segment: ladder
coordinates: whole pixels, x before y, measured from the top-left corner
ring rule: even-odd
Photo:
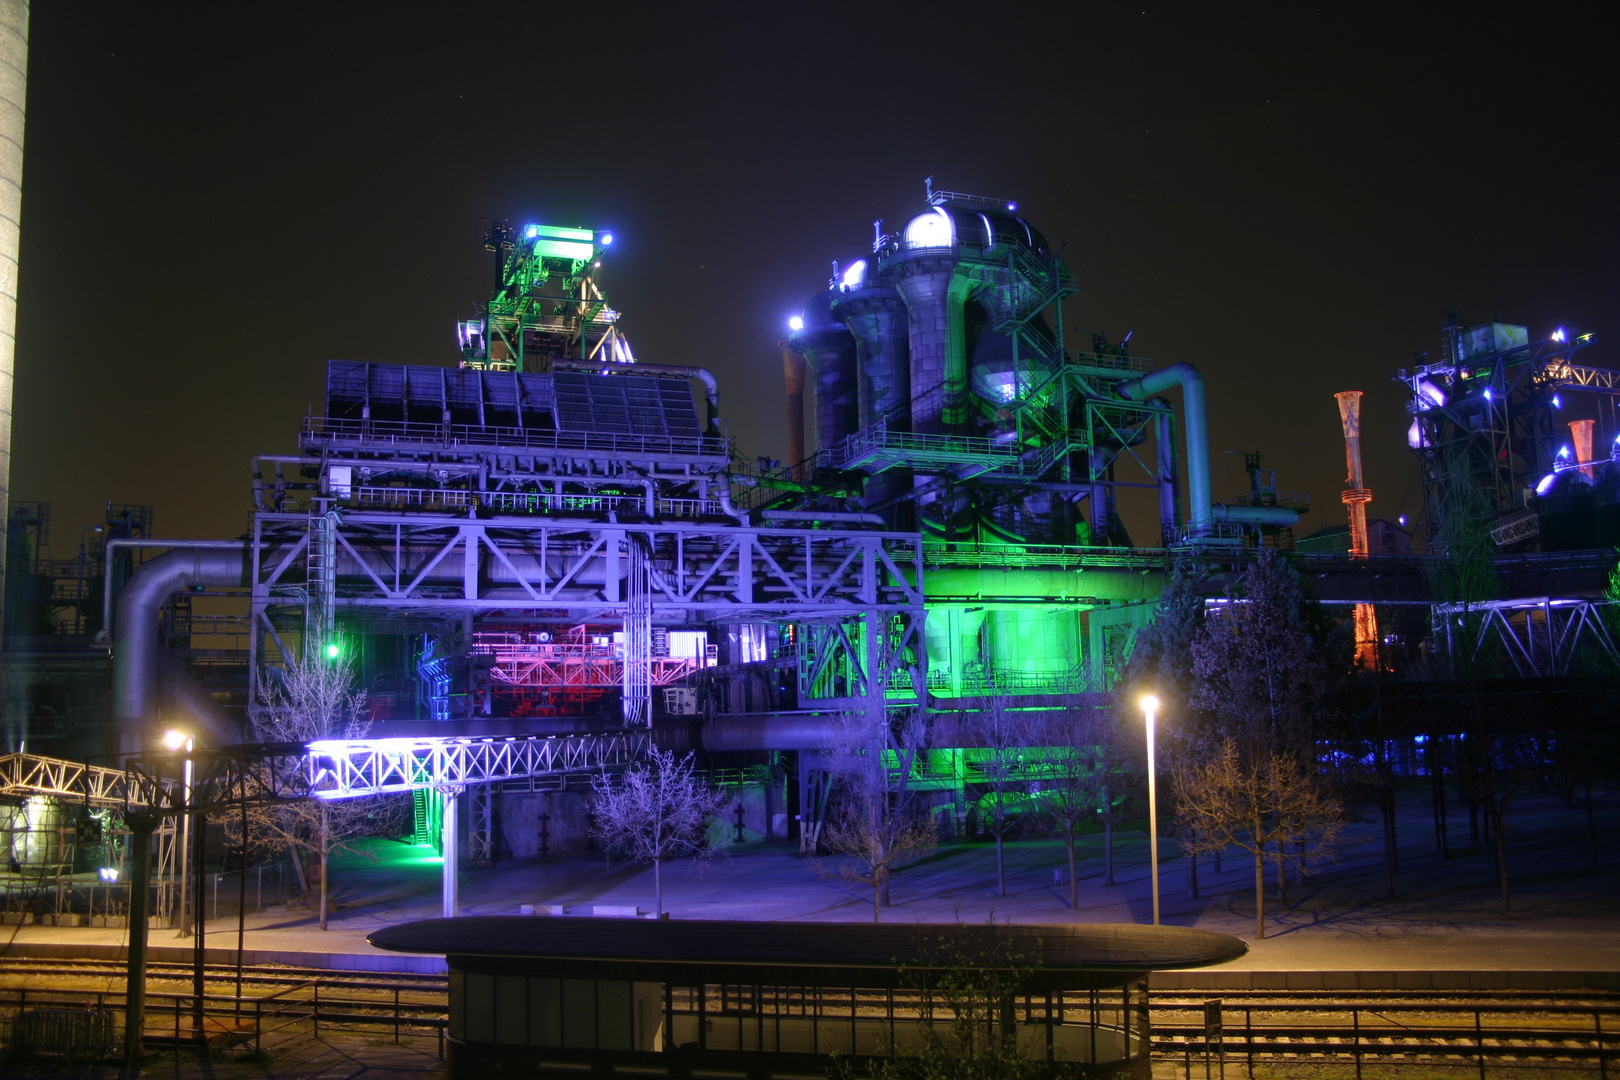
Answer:
[[[318,659],[334,628],[335,617],[336,567],[336,532],[341,519],[336,510],[317,511],[309,517],[309,544],[306,556],[306,607],[305,660],[310,661]]]

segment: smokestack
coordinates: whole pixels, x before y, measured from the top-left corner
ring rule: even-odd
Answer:
[[[1593,459],[1592,449],[1594,420],[1586,419],[1567,422],[1572,434],[1576,460],[1580,465],[1582,474],[1589,480],[1594,479],[1595,469],[1589,464]]]
[[[804,435],[804,409],[803,396],[806,368],[806,359],[789,347],[789,341],[783,340],[778,342],[783,362],[787,397],[788,425],[788,464],[795,480],[804,480],[802,464],[805,458]]]
[[[1362,392],[1353,390],[1334,394],[1337,401],[1346,444],[1347,466],[1347,489],[1341,494],[1341,501],[1346,505],[1350,535],[1350,554],[1352,559],[1366,558],[1370,554],[1366,521],[1366,504],[1372,500],[1372,493],[1364,485],[1360,440],[1360,412]],[[1369,604],[1358,604],[1354,606],[1355,660],[1358,666],[1371,670],[1377,667],[1378,634],[1375,607]]]
[[[0,598],[4,598],[6,554],[5,546],[9,507],[9,487],[15,342],[20,236],[20,211],[24,137],[29,15],[27,0],[0,0]]]

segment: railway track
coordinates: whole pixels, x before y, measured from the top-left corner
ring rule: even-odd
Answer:
[[[1194,1060],[1217,1050],[1252,1063],[1353,1061],[1359,1071],[1362,1060],[1473,1063],[1484,1077],[1488,1069],[1517,1064],[1592,1069],[1606,1078],[1612,1061],[1620,1066],[1620,995],[1605,992],[1485,991],[1402,992],[1398,991],[1235,991],[1201,995],[1182,992],[1153,995],[1150,1005],[1155,1056]],[[1205,1002],[1221,1002],[1219,1034],[1206,1027]]]
[[[382,991],[408,990],[425,994],[447,994],[448,986],[445,976],[410,973],[349,971],[333,969],[275,965],[243,965],[243,983],[261,986],[289,986],[315,981],[333,990]],[[73,978],[123,978],[127,969],[122,961],[69,958],[0,958],[0,976],[12,975]],[[147,979],[157,981],[190,981],[193,970],[191,963],[148,960]],[[204,980],[211,983],[235,982],[235,964],[204,964]]]

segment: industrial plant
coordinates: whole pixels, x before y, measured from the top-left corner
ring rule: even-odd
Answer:
[[[408,366],[335,359],[290,452],[258,454],[244,486],[252,530],[239,541],[160,538],[152,507],[113,505],[65,559],[46,503],[13,503],[9,518],[5,791],[13,862],[7,904],[64,922],[127,904],[129,848],[109,810],[129,793],[122,764],[155,752],[170,727],[213,749],[250,744],[286,670],[299,664],[346,664],[367,702],[364,732],[310,743],[299,764],[323,800],[391,792],[412,799],[415,838],[444,852],[444,914],[456,913],[458,868],[586,850],[591,779],[663,748],[686,754],[735,796],[738,834],[815,849],[831,786],[832,755],[855,729],[894,783],[922,796],[941,838],[973,835],[983,774],[972,719],[990,709],[1065,714],[1104,707],[1175,563],[1196,567],[1210,597],[1262,550],[1285,551],[1354,636],[1358,666],[1374,672],[1420,655],[1438,671],[1492,650],[1524,677],[1567,676],[1581,654],[1616,655],[1598,606],[1612,565],[1620,433],[1558,419],[1573,394],[1615,394],[1620,374],[1575,363],[1594,335],[1557,332],[1542,341],[1503,321],[1444,327],[1445,356],[1397,373],[1410,395],[1410,443],[1424,482],[1424,512],[1409,526],[1366,517],[1359,390],[1337,395],[1347,454],[1346,522],[1304,532],[1309,503],[1248,456],[1249,491],[1215,499],[1203,377],[1189,362],[1156,363],[1097,332],[1071,348],[1062,303],[1077,291],[1069,265],[1013,201],[933,189],[893,233],[877,221],[869,250],[844,252],[781,342],[790,451],[785,464],[750,456],[729,437],[723,388],[709,370],[640,358],[599,281],[614,235],[602,229],[495,223],[486,234],[494,285],[443,355]],[[1494,572],[1492,596],[1441,595],[1413,545],[1432,556],[1482,558]],[[180,918],[173,817],[159,821],[158,915]],[[1457,604],[1483,616],[1458,635]]]

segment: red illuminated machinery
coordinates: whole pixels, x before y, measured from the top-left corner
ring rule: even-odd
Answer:
[[[623,644],[610,628],[578,625],[556,633],[542,629],[488,629],[474,633],[468,652],[471,657],[488,657],[489,690],[496,713],[515,717],[569,714],[598,711],[603,698],[621,692],[624,678]],[[715,646],[705,644],[684,650],[693,655],[654,655],[650,660],[652,686],[657,687],[681,684],[700,668],[715,664]]]
[[[1347,508],[1351,544],[1350,551],[1351,558],[1367,558],[1369,553],[1365,505],[1372,500],[1372,492],[1364,486],[1359,430],[1362,392],[1353,390],[1336,393],[1346,443],[1348,486],[1340,498]],[[1378,663],[1378,632],[1375,606],[1371,604],[1357,604],[1354,608],[1355,663],[1366,670],[1376,670]]]

